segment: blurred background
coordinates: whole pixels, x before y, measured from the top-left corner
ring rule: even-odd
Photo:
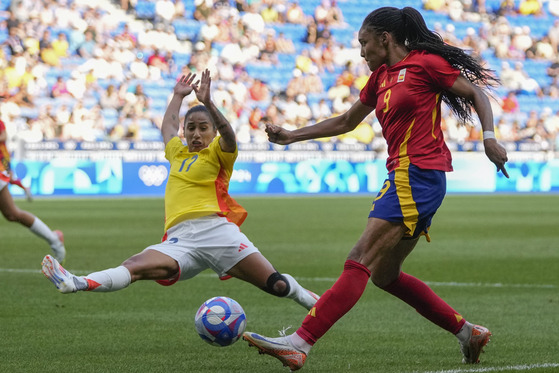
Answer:
[[[8,135],[7,147],[12,153],[12,169],[35,196],[163,196],[168,169],[160,132],[161,121],[176,80],[181,74],[211,69],[214,101],[235,128],[239,144],[239,156],[230,186],[231,194],[297,194],[376,193],[385,179],[386,147],[374,112],[351,133],[333,138],[294,144],[286,147],[269,144],[262,128],[266,122],[297,129],[343,112],[355,102],[370,73],[360,54],[356,34],[366,14],[380,6],[413,7],[422,12],[428,27],[441,35],[447,43],[466,49],[500,78],[502,84],[490,92],[495,118],[496,136],[509,150],[508,180],[498,173],[484,155],[479,123],[458,123],[447,108],[443,106],[443,126],[446,140],[453,153],[455,172],[447,174],[449,193],[528,192],[559,192],[559,0],[317,0],[299,1],[277,0],[153,0],[90,1],[80,0],[0,0],[0,119],[5,123]],[[182,114],[196,101],[192,96],[183,103]],[[10,185],[11,194],[23,197],[23,190]]]

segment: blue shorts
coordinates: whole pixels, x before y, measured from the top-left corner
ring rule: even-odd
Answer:
[[[390,172],[382,188],[373,202],[369,217],[377,218],[392,222],[402,223],[408,228],[404,238],[416,238],[423,234],[427,235],[432,218],[444,199],[446,191],[446,175],[444,171],[434,170],[425,170],[411,164],[408,168],[402,167]]]

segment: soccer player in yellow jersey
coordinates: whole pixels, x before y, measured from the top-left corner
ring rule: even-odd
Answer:
[[[250,283],[276,296],[290,298],[310,310],[319,297],[300,286],[294,278],[287,274],[280,274],[239,229],[247,213],[228,193],[228,186],[238,152],[235,134],[229,123],[216,107],[210,96],[211,77],[207,68],[199,80],[194,83],[196,75],[190,73],[180,78],[174,89],[174,93],[165,113],[161,130],[165,146],[165,154],[170,163],[170,171],[165,194],[165,234],[162,243],[153,245],[123,262],[121,266],[89,274],[84,277],[76,276],[67,271],[50,254],[45,257],[42,264],[42,271],[63,294],[84,291],[106,292],[119,290],[138,280],[154,280],[163,285],[171,285],[178,281],[191,278],[209,267],[221,277],[232,276]],[[191,108],[186,114],[183,127],[186,145],[179,138],[179,112],[182,102],[193,90],[202,104]]]

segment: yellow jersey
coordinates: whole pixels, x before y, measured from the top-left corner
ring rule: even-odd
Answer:
[[[165,199],[165,231],[182,221],[201,217],[213,214],[217,214],[224,217],[240,226],[247,216],[246,210],[235,201],[228,193],[229,182],[233,171],[233,166],[238,154],[238,148],[232,153],[223,152],[219,143],[220,136],[216,136],[208,147],[198,152],[189,152],[188,147],[177,137],[173,137],[167,144],[165,150],[165,157],[170,163],[170,171],[166,186]]]

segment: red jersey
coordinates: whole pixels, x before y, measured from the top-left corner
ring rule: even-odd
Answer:
[[[461,72],[452,66],[442,57],[423,51],[414,50],[410,52],[406,58],[392,66],[382,65],[372,73],[360,94],[361,103],[376,108],[376,115],[382,127],[382,132],[388,146],[387,170],[390,172],[397,168],[404,159],[420,168],[447,171],[452,171],[452,160],[450,152],[445,143],[441,127],[441,91],[451,88]]]
[[[0,173],[4,171],[6,171],[10,170],[10,155],[6,146],[6,145],[5,141],[0,141]],[[6,128],[4,122],[0,120],[0,133],[6,132]]]

